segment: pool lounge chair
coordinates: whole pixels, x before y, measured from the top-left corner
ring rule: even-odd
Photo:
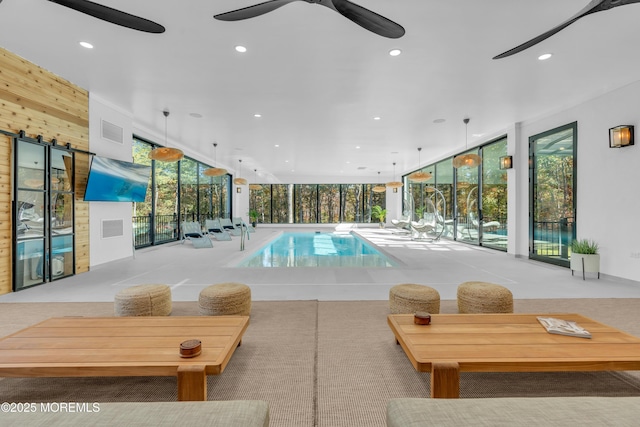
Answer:
[[[255,229],[249,224],[245,222],[242,218],[238,217],[233,217],[232,221],[235,227],[240,228],[243,226],[247,229],[247,232],[251,233],[255,233]]]
[[[212,236],[214,238],[219,241],[228,241],[232,240],[231,236],[227,230],[225,230],[221,224],[219,219],[215,219],[209,220],[205,220],[205,229],[208,235]]]
[[[391,219],[391,221],[392,225],[393,225],[399,229],[406,231],[410,231],[411,221],[411,214],[410,214],[405,211],[405,212],[401,218],[397,219]]]
[[[427,233],[434,231],[436,229],[436,225],[435,221],[424,219],[426,218],[422,218],[416,222],[411,220],[412,240],[421,240],[430,238]]]
[[[203,234],[202,229],[199,222],[184,221],[181,225],[181,240],[183,245],[185,240],[189,240],[195,248],[209,248],[213,247],[211,240]]]
[[[228,218],[220,218],[220,223],[224,229],[228,231],[232,236],[240,236],[241,232],[240,228],[235,226],[232,221]]]

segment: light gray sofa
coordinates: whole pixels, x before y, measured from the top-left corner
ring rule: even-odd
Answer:
[[[63,411],[58,403],[50,405],[37,403],[31,405],[30,409],[37,409],[33,412],[23,412],[27,408],[21,407],[22,412],[7,412],[3,409],[0,415],[0,426],[90,426],[94,427],[133,426],[212,426],[237,427],[269,427],[269,410],[267,402],[249,400],[239,401],[169,402],[134,402],[87,404],[83,406],[72,405],[75,412],[70,411],[68,405]]]
[[[478,427],[524,427],[539,426],[550,427],[597,426],[634,427],[640,425],[640,397],[533,397],[529,398],[437,399],[420,399],[412,398],[394,399],[389,402],[387,408],[387,427],[421,427],[425,426],[444,427],[448,426],[457,427],[469,426]]]

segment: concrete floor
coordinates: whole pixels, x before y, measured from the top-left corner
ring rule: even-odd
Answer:
[[[195,249],[190,242],[164,245],[138,250],[133,257],[95,266],[88,272],[17,292],[0,296],[0,302],[35,302],[112,301],[119,290],[133,285],[147,283],[161,283],[171,285],[173,301],[197,301],[199,292],[208,285],[225,282],[238,282],[248,284],[252,289],[252,298],[257,301],[274,300],[387,300],[390,286],[401,283],[415,283],[428,285],[438,290],[443,300],[455,300],[458,284],[467,281],[484,281],[500,284],[509,288],[516,299],[561,298],[640,298],[640,282],[590,274],[584,282],[580,273],[572,277],[570,269],[512,256],[500,251],[444,240],[437,242],[413,241],[406,235],[398,234],[397,229],[357,228],[352,229],[374,244],[386,254],[400,261],[402,265],[386,268],[239,268],[234,266],[283,231],[334,231],[323,227],[286,228],[259,226],[246,242],[244,251],[240,251],[239,237],[234,237],[232,241],[213,242],[213,248]]]

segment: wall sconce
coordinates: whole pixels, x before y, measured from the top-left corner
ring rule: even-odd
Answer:
[[[621,125],[609,129],[609,144],[610,148],[619,148],[634,145],[634,125]]]
[[[504,156],[499,158],[499,168],[502,170],[511,169],[513,166],[513,157],[511,156]]]
[[[241,193],[242,192],[242,188],[240,187],[236,187],[236,191],[237,193]]]
[[[393,188],[393,192],[396,193],[398,192],[398,188]]]

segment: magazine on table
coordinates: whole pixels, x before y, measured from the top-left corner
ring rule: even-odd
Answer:
[[[551,317],[537,317],[537,319],[549,333],[556,334],[579,337],[586,338],[591,338],[591,334],[575,322]]]

